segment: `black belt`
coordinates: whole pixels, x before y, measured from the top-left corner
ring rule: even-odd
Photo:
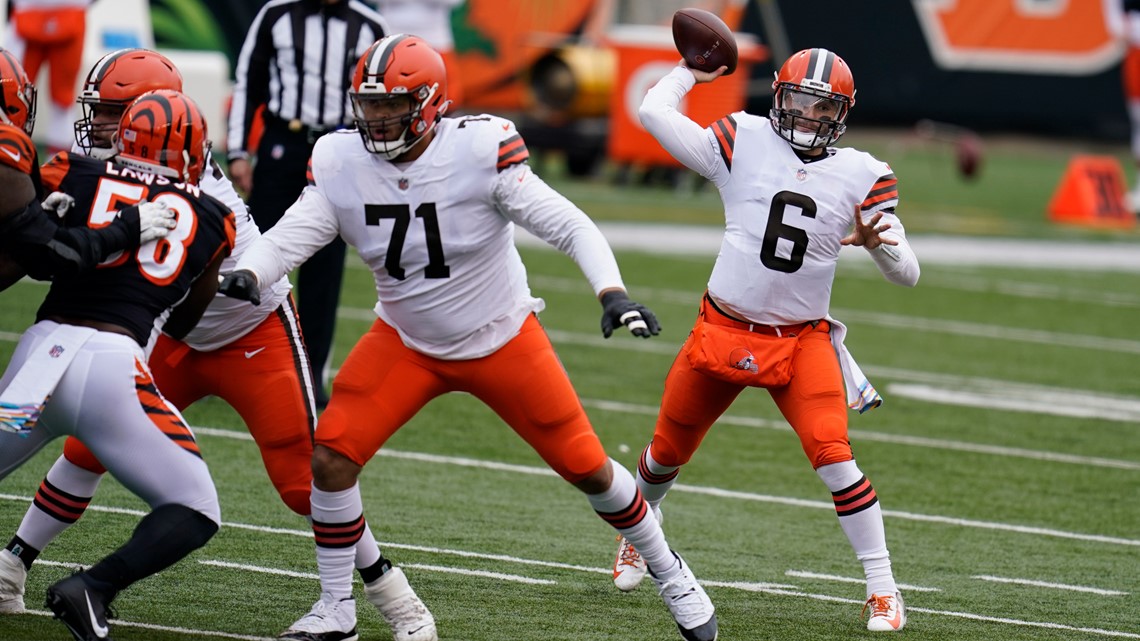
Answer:
[[[296,134],[305,135],[308,144],[314,144],[319,137],[327,133],[342,128],[338,126],[326,127],[319,127],[306,125],[299,119],[286,120],[270,113],[266,112],[264,118],[267,127],[271,127],[278,130],[284,130]]]

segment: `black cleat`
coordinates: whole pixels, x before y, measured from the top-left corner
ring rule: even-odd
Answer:
[[[54,618],[61,620],[71,633],[76,641],[111,641],[108,619],[115,617],[109,606],[116,593],[106,585],[92,579],[81,571],[50,586],[47,591],[46,605],[54,614]]]

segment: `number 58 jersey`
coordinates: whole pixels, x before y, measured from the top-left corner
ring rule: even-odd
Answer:
[[[707,130],[720,159],[707,177],[719,188],[725,209],[726,231],[708,284],[709,294],[729,312],[757,323],[778,325],[793,324],[824,318],[828,313],[831,290],[842,240],[852,226],[857,211],[866,220],[881,210],[884,214],[880,224],[891,223],[891,229],[883,235],[905,238],[901,223],[893,212],[898,200],[897,181],[889,166],[864,152],[849,148],[829,148],[819,160],[804,161],[773,129],[769,118],[738,112],[713,123]]]
[[[46,191],[62,191],[75,198],[76,204],[67,214],[64,225],[97,227],[107,225],[123,208],[145,201],[164,203],[176,213],[176,225],[164,239],[149,242],[134,250],[113,255],[96,269],[70,277],[55,279],[37,314],[37,320],[54,315],[116,324],[131,331],[137,342],[145,347],[165,319],[166,312],[184,298],[193,282],[219,253],[227,256],[235,245],[235,223],[233,213],[223,204],[202,192],[198,186],[174,182],[168,178],[134,170],[103,160],[61,152],[41,168]]]

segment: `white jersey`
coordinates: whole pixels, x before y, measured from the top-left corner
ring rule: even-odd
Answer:
[[[311,183],[292,207],[239,261],[238,268],[254,271],[260,282],[277,279],[338,235],[355,248],[374,274],[378,302],[374,308],[379,318],[396,329],[409,348],[437,358],[453,360],[478,358],[494,352],[515,336],[527,316],[544,308],[543,300],[531,296],[523,264],[512,240],[516,223],[574,258],[597,293],[610,288],[624,288],[612,251],[595,224],[579,209],[529,171],[526,146],[511,121],[488,115],[442,119],[422,156],[410,163],[394,163],[365,150],[357,130],[334,132],[318,139],[311,158]]]
[[[261,287],[261,305],[256,307],[244,301],[217,294],[207,307],[200,321],[182,340],[193,349],[199,351],[212,351],[223,347],[244,336],[255,328],[287,298],[292,284],[283,276]],[[231,182],[209,158],[199,184],[203,192],[222,202],[234,212],[236,224],[236,242],[233,252],[222,261],[221,272],[227,273],[233,270],[241,256],[261,235],[244,202],[236,192]]]
[[[885,213],[879,224],[892,225],[883,235],[899,242],[897,246],[885,246],[869,252],[891,282],[914,285],[919,267],[894,210],[898,200],[897,181],[889,166],[862,152],[849,148],[830,149],[818,160],[805,161],[775,132],[769,119],[742,112],[731,114],[704,129],[676,110],[676,106],[695,83],[691,71],[678,66],[647,93],[640,111],[643,124],[673,156],[717,185],[725,208],[726,230],[708,285],[709,294],[722,309],[741,319],[768,325],[796,324],[827,317],[833,280],[843,237],[847,235],[857,207],[866,221],[877,212]]]

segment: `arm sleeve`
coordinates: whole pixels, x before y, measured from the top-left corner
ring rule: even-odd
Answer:
[[[880,224],[887,223],[891,224],[891,228],[881,234],[882,237],[897,241],[897,245],[882,244],[875,248],[868,251],[879,270],[889,282],[903,286],[912,287],[917,284],[920,274],[920,269],[917,257],[905,236],[905,232],[899,219],[891,210],[886,210]]]
[[[234,270],[249,270],[256,275],[260,287],[277,281],[294,269],[339,235],[339,225],[334,207],[316,187],[308,186],[299,199],[286,211],[281,219],[242,254]]]
[[[579,208],[532,173],[528,165],[520,163],[498,173],[493,193],[500,211],[509,219],[572,258],[582,271],[596,294],[615,288],[625,289],[617,262],[607,240],[592,220]]]
[[[21,213],[5,220],[0,232],[13,259],[36,280],[47,280],[56,274],[75,273],[91,269],[115,252],[137,247],[139,236],[139,216],[136,208],[128,208],[110,224],[100,229],[84,227],[62,227],[51,216],[43,212],[38,201],[33,200]]]
[[[646,130],[656,138],[665,150],[687,167],[719,185],[727,174],[707,130],[677,110],[678,105],[695,84],[695,79],[687,68],[677,66],[648,91],[639,108],[640,121]]]

